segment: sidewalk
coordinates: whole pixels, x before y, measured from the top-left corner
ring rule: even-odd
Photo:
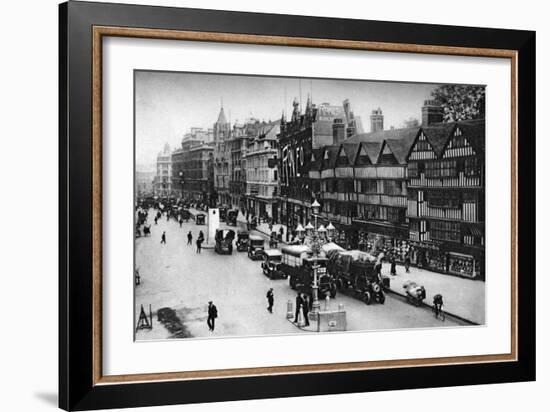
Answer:
[[[410,267],[410,273],[406,273],[404,266],[397,265],[397,276],[390,275],[390,263],[383,263],[382,274],[390,276],[390,288],[394,292],[404,296],[405,292],[402,285],[407,281],[413,281],[420,285],[424,286],[426,290],[426,298],[424,303],[431,306],[433,301],[433,296],[438,293],[442,295],[444,304],[442,309],[445,311],[481,325],[485,324],[485,282],[476,280],[472,280],[444,274],[437,273],[414,267]]]

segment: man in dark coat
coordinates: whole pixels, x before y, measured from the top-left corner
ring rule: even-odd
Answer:
[[[309,326],[309,320],[308,316],[309,310],[309,304],[310,304],[308,295],[305,295],[304,293],[303,299],[303,303],[302,308],[303,306],[303,312],[305,324],[305,326]]]
[[[202,239],[199,237],[196,241],[196,245],[197,249],[196,248],[196,253],[201,253]]]
[[[164,230],[161,236],[161,242],[159,243],[163,244],[166,244],[166,234]]]
[[[297,293],[296,299],[296,303],[295,316],[294,323],[298,323],[298,320],[301,308],[303,304],[303,300],[301,294],[299,293]]]
[[[391,275],[396,275],[396,262],[395,257],[392,257],[391,260],[391,267],[390,271]]]
[[[270,288],[267,293],[266,298],[267,296],[268,305],[267,310],[271,313],[273,313],[274,297],[273,288]]]
[[[187,235],[187,239],[188,239],[187,245],[192,245],[192,237],[193,239],[192,233],[190,230]]]
[[[213,332],[215,328],[215,319],[217,318],[218,314],[216,306],[214,305],[212,301],[209,301],[208,310],[208,316],[207,323],[211,332]]]

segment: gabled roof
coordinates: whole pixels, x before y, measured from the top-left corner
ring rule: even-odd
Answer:
[[[357,134],[347,139],[345,143],[372,142],[381,142],[385,140],[392,139],[398,139],[396,140],[405,139],[414,139],[418,133],[419,127],[413,127],[409,128],[393,129],[385,130],[381,130],[374,132]]]
[[[321,167],[322,169],[327,168],[334,168],[336,164],[337,159],[340,147],[339,145],[328,145],[330,146],[325,146],[322,158],[323,160],[327,155],[328,157],[328,165],[325,167]]]
[[[411,135],[404,136],[402,139],[388,139],[385,141],[388,147],[390,148],[396,159],[400,164],[406,164],[408,155],[411,148],[415,141],[416,135],[409,134]]]
[[[323,158],[324,152],[324,148],[320,148],[316,149],[313,149],[312,152],[314,159],[311,163],[310,170],[315,171],[320,171],[322,168]]]
[[[354,165],[359,152],[359,147],[361,146],[357,143],[343,143],[342,146],[348,158],[348,160],[350,165]]]
[[[442,156],[445,150],[457,127],[463,131],[463,135],[467,138],[477,154],[483,153],[485,149],[485,119],[476,119],[454,122],[433,124],[427,127],[422,127],[423,131],[438,157]]]
[[[365,150],[372,164],[376,164],[378,161],[379,156],[382,148],[382,142],[362,142],[361,145]]]
[[[424,127],[421,128],[427,139],[431,145],[437,157],[441,157],[448,140],[457,124],[453,122],[451,123],[439,123]]]
[[[485,119],[480,119],[476,120],[462,121],[457,123],[457,127],[459,127],[463,132],[463,136],[465,136],[471,144],[477,155],[482,155],[485,151]]]

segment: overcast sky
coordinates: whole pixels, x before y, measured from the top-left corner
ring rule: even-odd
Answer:
[[[430,97],[430,92],[438,85],[430,84],[402,83],[349,80],[306,79],[231,75],[136,71],[135,77],[136,121],[136,161],[138,169],[149,168],[155,164],[157,155],[168,142],[173,149],[180,145],[183,135],[192,127],[211,128],[217,118],[222,102],[227,118],[232,124],[252,116],[262,120],[279,120],[284,107],[288,118],[292,111],[292,102],[294,98],[300,99],[300,87],[303,110],[308,94],[312,94],[315,105],[326,102],[339,106],[347,97],[355,114],[361,117],[365,133],[370,131],[370,112],[380,106],[384,115],[384,126],[387,130],[391,126],[400,127],[404,121],[412,117],[420,120],[422,102]]]

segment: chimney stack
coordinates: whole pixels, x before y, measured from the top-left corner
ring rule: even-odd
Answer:
[[[371,122],[371,132],[375,132],[380,131],[384,129],[384,117],[381,109],[379,108],[377,109],[372,111],[370,118]]]
[[[342,120],[337,118],[338,119],[334,119],[333,124],[333,144],[336,145],[342,143],[345,139],[345,125]]]
[[[435,100],[425,100],[422,109],[422,126],[428,126],[434,123],[439,123],[443,122],[443,117],[444,111],[441,105],[437,104]]]

